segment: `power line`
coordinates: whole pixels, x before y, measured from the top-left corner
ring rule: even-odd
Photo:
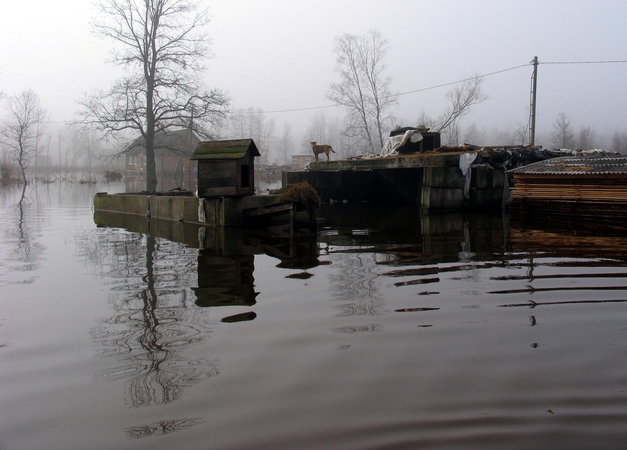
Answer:
[[[397,94],[392,95],[389,97],[398,97],[412,93],[421,92],[447,86],[452,85],[463,82],[478,78],[482,78],[510,71],[524,67],[527,67],[531,64],[529,63],[521,65],[481,75],[478,75],[455,81],[441,84],[425,88],[409,91],[404,92]]]
[[[554,62],[543,62],[539,61],[538,64],[551,64],[555,65],[564,64],[606,64],[623,63],[627,63],[627,60],[606,60],[604,61],[576,61]]]
[[[458,80],[431,86],[403,92],[391,95],[385,98],[400,97],[414,93],[423,92],[440,88],[457,84],[477,78],[482,78],[499,74],[506,72],[515,70],[532,65],[533,62],[524,64],[484,74],[465,78]],[[537,64],[565,65],[590,64],[606,64],[627,63],[627,60],[604,60],[600,61],[570,61],[544,62],[538,61]],[[297,112],[314,110],[331,108],[341,106],[336,104],[330,104],[326,105],[276,110],[270,110],[266,111],[262,110],[258,113],[280,113]],[[69,123],[69,121],[50,121],[45,123]]]
[[[422,92],[448,86],[471,80],[477,78],[482,78],[518,69],[523,67],[527,67],[531,65],[531,63],[525,64],[480,75],[469,77],[459,80],[440,84],[432,86],[390,95],[385,98],[399,97],[413,93]],[[325,105],[321,106],[300,108],[279,110],[261,111],[259,112],[268,113],[273,113],[294,112],[327,108],[340,106],[336,104],[332,104],[330,105]]]

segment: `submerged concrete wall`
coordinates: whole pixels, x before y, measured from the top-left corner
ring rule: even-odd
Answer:
[[[444,165],[425,165],[421,167],[401,168],[390,166],[386,168],[379,167],[380,163],[374,161],[372,170],[367,170],[363,161],[360,169],[338,170],[316,170],[293,172],[284,172],[283,177],[283,186],[306,181],[317,191],[323,202],[337,201],[414,204],[418,206],[425,212],[483,209],[502,209],[509,195],[508,175],[505,171],[487,166],[477,166],[469,168],[468,191],[466,196],[465,189],[467,178],[459,167],[459,155],[455,158],[443,158],[430,160],[431,163],[440,163]],[[339,162],[332,167],[342,167]]]
[[[294,184],[305,181],[314,187],[323,202],[337,201],[360,202],[415,203],[419,201],[421,192],[423,167],[411,168],[331,171],[311,171],[283,172],[283,186]]]
[[[224,198],[200,199],[195,196],[124,194],[106,194],[98,193],[94,198],[94,209],[98,212],[108,212],[175,221],[221,227],[238,227],[244,225],[244,210],[267,205],[274,202],[277,197],[268,195],[258,196],[248,196],[237,198]]]
[[[420,200],[420,207],[427,212],[437,210],[503,209],[509,194],[506,171],[486,166],[478,166],[470,168],[468,175],[464,175],[459,167],[452,167],[427,167],[424,172],[422,194]],[[469,182],[467,194],[465,190],[465,185]]]

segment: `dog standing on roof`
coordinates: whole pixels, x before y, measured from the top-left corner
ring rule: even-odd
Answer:
[[[324,153],[327,157],[327,161],[329,161],[330,154],[331,152],[335,153],[335,152],[330,145],[316,145],[315,141],[311,142],[310,143],[311,147],[315,157],[315,162],[318,162],[318,158],[319,154]]]

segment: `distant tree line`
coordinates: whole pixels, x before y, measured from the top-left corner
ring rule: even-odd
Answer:
[[[146,191],[154,190],[157,184],[154,151],[154,134],[184,128],[190,128],[203,139],[253,138],[261,152],[260,164],[289,165],[291,155],[310,152],[309,142],[331,144],[340,158],[379,154],[391,130],[398,126],[425,126],[442,134],[442,143],[448,145],[527,145],[529,128],[527,123],[518,123],[509,130],[487,129],[474,123],[464,125],[473,106],[488,99],[482,90],[483,77],[473,76],[454,85],[444,96],[445,105],[441,112],[422,109],[415,118],[396,118],[392,112],[399,95],[392,91],[393,78],[386,73],[385,61],[390,44],[378,31],[372,30],[363,35],[344,34],[335,38],[333,50],[336,56],[336,80],[330,80],[326,98],[342,108],[343,118],[331,118],[322,113],[313,116],[307,129],[300,138],[294,138],[291,124],[286,120],[278,133],[274,119],[268,118],[261,107],[231,109],[231,98],[218,89],[207,89],[201,81],[205,61],[210,54],[210,42],[205,30],[210,16],[193,0],[97,0],[100,14],[93,24],[94,32],[115,43],[111,61],[126,70],[126,75],[106,90],[95,90],[77,101],[81,108],[79,119],[73,124],[54,131],[47,128],[48,114],[37,94],[30,89],[8,97],[0,93],[4,114],[0,128],[0,175],[4,180],[16,174],[22,182],[27,183],[26,171],[41,160],[67,170],[80,166],[92,172],[102,154],[121,156],[129,142],[140,136],[145,140],[146,172]],[[553,123],[551,132],[535,139],[546,147],[581,149],[603,148],[627,154],[627,131],[618,131],[609,139],[604,139],[593,127],[585,125],[576,128],[562,111]],[[117,139],[120,144],[114,151],[109,143],[110,138]]]

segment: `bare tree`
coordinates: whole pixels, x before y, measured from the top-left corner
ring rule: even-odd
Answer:
[[[462,132],[461,127],[458,121],[453,121],[443,130],[442,135],[444,145],[457,146],[461,144],[460,139],[461,141],[461,136]]]
[[[612,139],[612,150],[621,154],[627,154],[627,132],[620,132],[616,131]]]
[[[420,114],[417,119],[417,123],[419,127],[421,127],[434,128],[436,124],[434,119],[428,114],[424,108],[423,108],[420,113]]]
[[[527,144],[529,137],[529,122],[523,123],[517,123],[515,128],[513,132],[512,140],[513,144],[523,146]]]
[[[320,144],[327,144],[332,146],[335,145],[335,133],[336,129],[333,129],[331,122],[325,114],[321,113],[318,113],[312,116],[310,125],[305,132],[302,143],[303,147],[309,152],[311,151],[310,142],[314,141]]]
[[[448,105],[442,114],[436,119],[433,127],[435,132],[442,132],[451,126],[457,123],[459,119],[468,114],[472,106],[488,99],[482,92],[481,88],[483,81],[483,77],[473,77],[465,80],[458,84],[446,94]]]
[[[486,141],[486,131],[479,129],[475,122],[471,123],[463,132],[463,143],[466,143],[476,145],[485,145]]]
[[[371,153],[378,153],[383,146],[384,134],[389,130],[391,123],[388,113],[390,107],[396,103],[396,97],[390,93],[390,86],[392,78],[383,74],[385,69],[384,58],[388,50],[388,41],[382,37],[379,32],[372,30],[365,36],[360,36],[345,34],[335,39],[336,69],[340,76],[340,82],[332,83],[327,94],[328,99],[347,109],[349,124],[347,131],[365,141]]]
[[[290,155],[292,150],[294,146],[292,136],[292,132],[290,123],[286,121],[284,124],[283,132],[281,136],[278,144],[281,156],[281,162],[284,166],[290,164]]]
[[[26,170],[34,160],[39,150],[38,143],[44,131],[43,123],[48,115],[46,109],[41,106],[39,95],[31,90],[26,90],[19,94],[7,97],[5,106],[6,114],[4,124],[0,131],[0,136],[4,145],[9,151],[13,159],[19,166],[24,184],[27,184]]]
[[[571,128],[570,120],[564,112],[560,112],[557,118],[553,124],[554,130],[551,135],[551,141],[557,148],[566,149],[574,147],[574,134]]]
[[[207,136],[206,127],[214,125],[225,117],[229,102],[228,97],[218,90],[208,90],[201,84],[200,75],[204,70],[203,61],[209,54],[210,40],[203,30],[209,21],[208,10],[198,10],[198,3],[193,0],[101,0],[97,4],[102,15],[92,24],[95,33],[118,44],[112,54],[112,64],[126,68],[128,75],[124,78],[116,81],[108,92],[96,92],[87,95],[78,103],[83,107],[82,124],[95,126],[108,136],[131,130],[140,134],[145,141],[146,161],[146,191],[155,191],[157,184],[154,150],[155,134],[177,128],[192,128],[198,135]]]
[[[269,163],[272,143],[274,139],[275,123],[273,119],[268,119],[261,108],[249,107],[247,110],[239,109],[231,113],[228,118],[227,128],[226,132],[229,138],[236,139],[252,138],[260,152],[260,164],[265,165]]]
[[[598,139],[595,131],[593,127],[587,126],[581,126],[577,134],[577,142],[576,146],[578,149],[587,150],[592,149],[596,147],[596,142]]]

